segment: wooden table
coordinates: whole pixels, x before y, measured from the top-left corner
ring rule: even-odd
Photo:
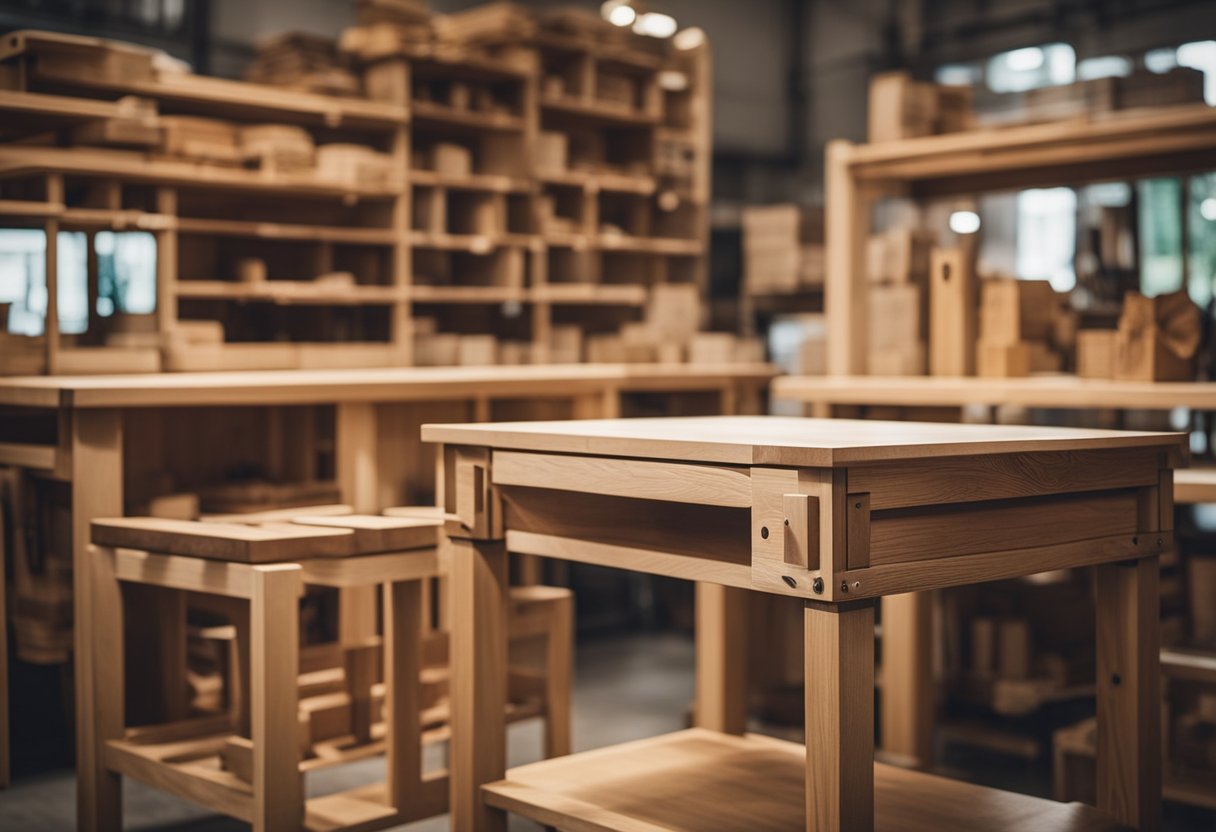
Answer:
[[[415,436],[400,437],[394,428],[395,410],[377,416],[382,408],[411,403],[461,402],[460,418],[488,421],[494,406],[505,403],[570,402],[569,414],[578,417],[618,416],[624,395],[659,391],[701,392],[713,395],[726,413],[753,406],[776,372],[767,364],[711,365],[586,365],[413,368],[317,371],[271,371],[0,378],[0,464],[22,467],[71,484],[73,567],[78,572],[87,552],[90,519],[123,515],[125,475],[141,445],[150,445],[153,456],[160,453],[157,443],[174,430],[175,414],[191,407],[219,415],[226,408],[258,408],[266,412],[270,430],[284,431],[275,421],[274,410],[301,405],[327,405],[335,407],[335,468],[343,500],[360,513],[377,513],[399,485]],[[76,709],[90,708],[90,669],[77,664]],[[75,620],[88,620],[88,593],[74,594]],[[77,744],[81,770],[90,771],[89,750]],[[93,786],[82,777],[78,788],[85,793]]]
[[[1185,454],[1182,435],[1088,430],[740,417],[424,426],[423,439],[444,444],[444,494],[452,569],[453,729],[451,752],[452,818],[456,830],[504,830],[507,811],[566,830],[766,830],[1113,829],[1118,824],[1157,829],[1161,795],[1157,594],[1158,556],[1172,550],[1172,469]],[[874,763],[874,603],[879,597],[1082,566],[1097,567],[1098,810],[1012,795]],[[503,722],[507,550],[695,580],[698,584],[696,729],[506,770]],[[744,600],[747,590],[804,599],[807,746],[746,734]]]

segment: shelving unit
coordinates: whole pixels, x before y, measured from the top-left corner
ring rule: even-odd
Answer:
[[[369,98],[337,97],[157,70],[145,50],[100,40],[37,32],[14,32],[0,42],[0,65],[12,91],[0,90],[0,216],[8,226],[89,233],[100,231],[149,231],[157,240],[155,320],[124,324],[96,312],[97,266],[89,262],[90,317],[84,335],[63,336],[58,318],[56,247],[47,246],[48,311],[43,338],[4,337],[8,345],[0,373],[294,368],[410,365],[418,338],[491,334],[519,346],[515,354],[529,364],[550,361],[554,326],[577,325],[583,333],[613,334],[624,324],[643,320],[653,284],[685,282],[705,290],[709,162],[709,48],[678,52],[667,44],[627,35],[611,46],[588,32],[549,31],[538,15],[536,35],[457,39],[436,34],[430,42],[383,43],[353,55]],[[317,148],[337,141],[385,153],[400,176],[329,178],[312,169],[277,169],[168,155],[156,147],[95,147],[73,143],[74,128],[130,115],[131,95],[142,100],[145,125],[154,130],[178,116],[219,119],[239,127],[277,125],[305,130]],[[540,163],[542,134],[558,133],[572,142],[568,164]],[[557,63],[578,67],[578,84],[557,96],[551,88]],[[261,259],[260,280],[241,280],[242,260]],[[346,286],[306,284],[334,272],[349,275]],[[192,321],[218,321],[224,329],[203,330]],[[626,88],[636,96],[635,106],[616,100]]]

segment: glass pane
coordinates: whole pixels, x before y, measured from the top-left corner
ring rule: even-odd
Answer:
[[[1023,279],[1047,279],[1058,292],[1072,291],[1076,284],[1074,261],[1076,246],[1076,223],[1077,201],[1075,192],[1068,187],[1019,191],[1017,198],[1016,253],[1016,274]]]
[[[98,232],[95,244],[98,257],[99,285],[98,313],[103,317],[118,312],[145,314],[153,312],[156,306],[156,244],[154,235],[147,232]]]
[[[1138,216],[1140,256],[1141,291],[1150,296],[1176,291],[1182,286],[1181,229],[1181,185],[1177,178],[1143,179],[1136,184],[1139,199]]]
[[[47,300],[44,268],[45,236],[43,231],[35,229],[0,229],[0,303],[10,303],[8,331],[15,334],[38,335],[42,333]]]
[[[1188,209],[1189,235],[1189,294],[1196,303],[1207,306],[1213,296],[1213,284],[1216,280],[1216,172],[1192,177],[1190,203]]]

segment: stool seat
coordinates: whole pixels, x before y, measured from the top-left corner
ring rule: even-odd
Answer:
[[[440,522],[426,518],[406,517],[397,518],[366,515],[321,516],[293,517],[291,522],[251,524],[188,521],[149,517],[95,519],[91,525],[92,540],[96,545],[133,549],[214,560],[252,564],[288,562],[321,558],[335,558],[436,547]]]

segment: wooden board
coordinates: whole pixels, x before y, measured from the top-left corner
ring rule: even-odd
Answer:
[[[391,517],[372,515],[319,516],[312,515],[291,517],[291,524],[309,527],[350,530],[353,534],[355,550],[360,553],[393,552],[436,546],[439,541],[439,530],[443,523],[439,520],[413,517]]]
[[[483,797],[491,805],[519,814],[544,825],[566,829],[647,832],[712,829],[716,832],[783,832],[807,828],[803,798],[806,751],[802,745],[755,735],[740,737],[695,729],[513,768],[504,780],[483,787]],[[937,832],[948,829],[1025,830],[1040,832],[1093,832],[1120,828],[1089,807],[1028,797],[879,764],[875,766],[875,829],[885,832]]]
[[[423,425],[424,441],[513,449],[738,464],[828,467],[876,461],[1038,451],[1059,451],[1142,446],[1182,451],[1183,434],[1029,427],[729,416],[556,422],[524,422],[481,425]]]
[[[93,544],[159,552],[217,560],[247,563],[271,563],[321,557],[343,556],[351,553],[355,535],[350,530],[279,524],[256,526],[134,517],[93,520],[91,527]]]

